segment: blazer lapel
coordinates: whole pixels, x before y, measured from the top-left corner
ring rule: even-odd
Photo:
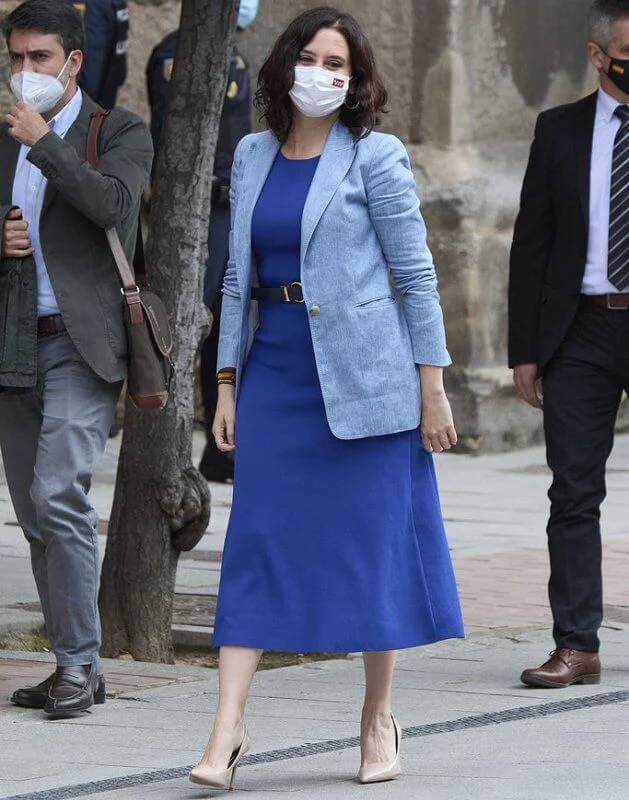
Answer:
[[[308,193],[302,216],[301,237],[301,262],[303,266],[309,244],[317,225],[334,194],[345,177],[353,161],[356,152],[353,136],[346,126],[337,121],[331,130],[325,145],[316,171]]]
[[[13,203],[12,196],[15,171],[20,148],[20,144],[8,134],[8,126],[4,126],[0,133],[0,205],[5,206],[11,206]]]
[[[86,155],[85,151],[86,147],[87,133],[92,112],[97,110],[98,106],[83,92],[83,99],[81,109],[77,118],[66,133],[64,139],[67,143],[72,145],[80,158],[86,160]],[[41,214],[42,217],[46,212],[57,193],[57,189],[47,183]]]
[[[574,150],[579,197],[583,215],[586,231],[589,229],[590,203],[590,181],[592,150],[597,98],[597,92],[585,98],[578,106],[578,116],[574,129]]]
[[[243,165],[243,173],[240,177],[240,188],[241,196],[238,201],[238,210],[234,224],[234,248],[237,254],[236,264],[240,269],[238,276],[242,291],[248,292],[251,280],[252,249],[251,245],[252,235],[252,217],[255,206],[277,155],[280,145],[275,135],[270,132],[266,132],[254,139]]]

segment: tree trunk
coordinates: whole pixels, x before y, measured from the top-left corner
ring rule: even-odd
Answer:
[[[164,299],[175,336],[174,373],[171,397],[165,410],[155,415],[138,412],[127,403],[123,437],[101,581],[99,602],[103,629],[102,655],[112,658],[127,650],[137,660],[173,662],[171,626],[178,552],[195,546],[209,522],[210,498],[207,483],[191,465],[195,353],[208,317],[200,301],[210,207],[211,177],[220,116],[225,91],[238,2],[234,0],[183,0],[180,30],[169,104],[152,195],[146,257],[151,287]]]

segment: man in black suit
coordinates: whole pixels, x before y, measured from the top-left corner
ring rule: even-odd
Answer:
[[[509,296],[509,356],[517,391],[528,404],[543,411],[548,463],[553,474],[550,517],[547,529],[551,569],[549,593],[556,649],[541,667],[524,670],[521,679],[526,685],[557,688],[600,681],[598,630],[602,620],[600,506],[605,496],[605,464],[613,445],[615,422],[623,390],[629,389],[629,0],[595,0],[589,14],[589,59],[600,75],[600,90],[579,102],[546,111],[539,116],[524,183],[512,249]]]

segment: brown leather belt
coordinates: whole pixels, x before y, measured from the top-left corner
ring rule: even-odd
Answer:
[[[66,329],[61,314],[54,314],[56,315],[40,316],[37,320],[37,330],[38,336],[44,336],[64,332]]]
[[[586,302],[605,307],[611,310],[629,310],[629,293],[609,293],[611,294],[597,295],[582,295]]]

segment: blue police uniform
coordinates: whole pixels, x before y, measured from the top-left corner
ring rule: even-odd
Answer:
[[[84,63],[79,78],[79,85],[97,104],[106,109],[114,108],[119,88],[125,83],[127,72],[127,61],[129,18],[127,0],[85,0],[73,4],[83,13],[85,32]]]

